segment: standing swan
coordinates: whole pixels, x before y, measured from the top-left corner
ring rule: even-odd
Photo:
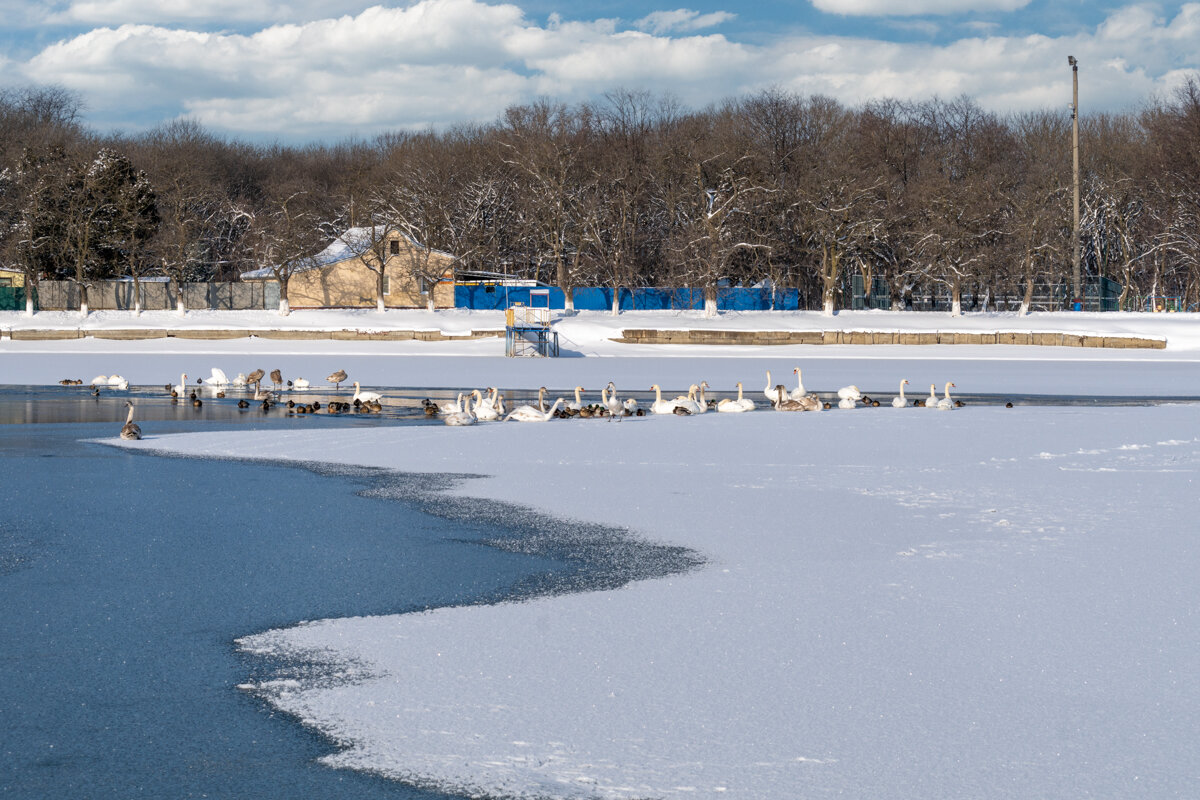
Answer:
[[[172,387],[172,391],[179,397],[181,398],[188,393],[187,378],[188,377],[186,373],[182,373],[180,383],[178,386]]]
[[[345,381],[348,377],[345,370],[338,370],[327,377],[327,382],[335,383],[335,391],[340,390],[340,383]]]
[[[904,386],[910,382],[905,379],[900,382],[899,389],[899,396],[892,399],[892,406],[896,408],[903,408],[907,406],[907,403],[904,392]]]
[[[945,383],[945,396],[935,404],[938,410],[953,410],[955,407],[955,403],[953,399],[951,399],[949,389],[957,386],[952,382]]]
[[[793,370],[797,380],[797,388],[792,390],[790,393],[790,397],[795,400],[800,400],[808,395],[802,381],[802,370],[798,367]]]
[[[131,400],[127,400],[125,405],[129,408],[126,422],[120,432],[120,438],[127,440],[140,440],[142,436],[140,427],[133,421],[134,415],[134,405]]]

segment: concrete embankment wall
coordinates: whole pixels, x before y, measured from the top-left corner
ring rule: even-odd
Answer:
[[[1090,336],[1077,334],[1045,332],[881,332],[859,331],[746,331],[626,329],[616,341],[635,344],[757,345],[826,345],[830,344],[871,345],[996,344],[1050,346],[1165,349],[1166,339],[1125,336]]]

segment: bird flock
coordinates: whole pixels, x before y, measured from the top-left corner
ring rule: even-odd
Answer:
[[[632,396],[620,397],[612,380],[601,389],[599,399],[584,399],[585,387],[574,386],[573,397],[559,397],[547,407],[547,387],[539,387],[537,402],[519,405],[509,411],[498,387],[460,391],[455,400],[439,404],[427,398],[421,404],[424,414],[455,428],[485,421],[546,422],[557,419],[621,418],[654,415],[692,416],[707,413],[743,413],[759,409],[759,404],[746,394],[742,381],[735,384],[736,397],[715,398],[709,396],[710,385],[703,380],[690,386],[687,393],[666,399],[659,384],[648,387],[655,397],[645,409]],[[301,377],[285,380],[279,368],[267,373],[261,368],[229,378],[223,370],[212,367],[210,375],[190,383],[188,373],[181,373],[178,383],[169,383],[162,387],[173,403],[186,402],[198,409],[203,406],[202,392],[207,391],[217,398],[225,398],[227,388],[249,393],[237,401],[238,408],[245,410],[256,404],[264,413],[280,405],[290,414],[379,413],[385,400],[379,392],[363,390],[358,380],[351,383],[355,391],[349,401],[336,400],[300,402],[287,396],[288,392],[309,390],[311,381]],[[762,393],[770,409],[783,412],[818,412],[833,408],[835,404],[806,389],[801,368],[792,369],[796,384],[793,389],[774,381],[769,370]],[[910,383],[907,379],[900,381],[897,395],[885,402],[895,408],[920,407],[951,411],[965,404],[950,395],[954,382],[946,382],[939,397],[936,384],[931,384],[928,397],[907,398],[905,388]],[[867,396],[854,384],[836,390],[836,408],[880,407],[882,401]],[[89,383],[93,396],[99,396],[102,389],[128,390],[129,383],[122,375],[97,375]],[[141,439],[141,430],[134,420],[134,403],[127,400],[128,415],[120,434],[123,439]],[[325,378],[336,392],[349,379],[346,370],[337,370]],[[82,379],[64,379],[58,382],[65,386],[83,385]],[[265,377],[271,381],[271,389],[261,388]]]

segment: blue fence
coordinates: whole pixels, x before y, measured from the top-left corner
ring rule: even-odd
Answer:
[[[620,309],[624,311],[643,310],[699,310],[704,308],[703,291],[698,289],[668,289],[648,287],[649,288],[620,289]],[[737,287],[718,289],[717,308],[723,311],[799,310],[799,292],[795,289],[775,290]],[[530,287],[507,287],[500,285],[461,285],[455,285],[455,307],[477,310],[503,310],[516,303],[530,305]],[[589,287],[575,289],[573,293],[574,306],[578,310],[610,311],[612,307],[613,289]],[[549,292],[550,309],[564,309],[566,297],[559,287],[539,287]]]

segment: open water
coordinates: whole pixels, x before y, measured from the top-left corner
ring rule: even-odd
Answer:
[[[315,760],[335,746],[235,686],[295,668],[251,658],[235,650],[236,637],[309,619],[400,612],[615,584],[695,566],[689,553],[639,545],[614,532],[586,531],[592,550],[556,540],[556,521],[492,503],[440,503],[405,477],[371,472],[337,474],[257,463],[167,458],[130,452],[86,440],[114,436],[124,418],[123,397],[60,391],[56,388],[1,387],[0,397],[0,484],[0,796],[18,798],[447,798],[375,776],[326,768]],[[235,425],[251,427],[411,423],[361,416],[300,418],[238,411],[234,401],[206,404],[202,411],[148,398],[138,402],[143,425],[158,433]]]

